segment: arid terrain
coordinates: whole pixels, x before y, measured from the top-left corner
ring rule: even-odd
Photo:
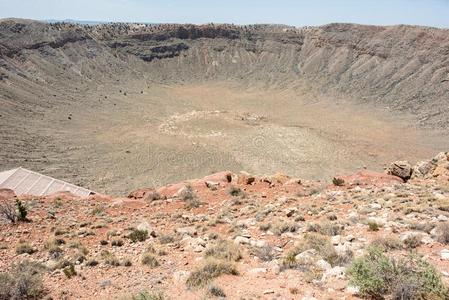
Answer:
[[[121,195],[143,186],[156,186],[202,176],[225,169],[236,172],[243,170],[256,174],[286,173],[303,178],[330,180],[334,174],[349,172],[362,167],[382,171],[385,162],[401,159],[416,161],[449,148],[447,133],[449,114],[448,103],[449,85],[448,64],[449,34],[447,30],[407,26],[383,27],[337,24],[320,27],[298,28],[284,26],[172,25],[109,24],[93,26],[66,24],[51,24],[13,19],[0,21],[0,98],[2,109],[0,115],[0,168],[4,170],[21,166],[107,194]]]
[[[26,221],[0,223],[0,270],[8,271],[13,280],[0,276],[0,296],[9,295],[18,299],[34,296],[50,299],[209,299],[217,298],[240,299],[358,299],[362,298],[413,299],[448,299],[449,294],[445,286],[449,281],[449,153],[441,153],[433,159],[424,161],[413,168],[412,179],[405,183],[400,177],[364,170],[349,176],[337,176],[332,184],[297,179],[280,174],[260,177],[244,173],[222,172],[205,177],[155,189],[148,188],[134,191],[126,199],[97,195],[82,199],[63,193],[45,197],[18,197],[27,210]],[[390,172],[402,176],[410,176],[411,166],[396,162],[389,167]],[[13,192],[2,190],[0,204],[15,203]]]
[[[449,30],[413,26],[369,26],[343,24],[298,28],[280,25],[154,25],[117,23],[94,25],[48,23],[18,19],[0,19],[0,172],[21,166],[96,191],[86,199],[63,191],[49,196],[15,195],[13,190],[0,189],[0,299],[127,299],[138,300],[189,299],[449,299]]]

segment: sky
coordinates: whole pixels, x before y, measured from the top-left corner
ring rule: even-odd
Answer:
[[[61,20],[70,19],[77,20],[164,23],[230,23],[241,24],[272,23],[298,26],[321,25],[336,22],[383,25],[410,24],[449,28],[449,0],[295,0],[164,0],[0,0],[0,18],[15,17],[42,20],[56,19]]]

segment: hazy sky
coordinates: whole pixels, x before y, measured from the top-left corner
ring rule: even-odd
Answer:
[[[295,0],[157,0],[0,0],[0,18],[15,17],[37,19],[68,19],[106,21],[150,22],[159,23],[165,22],[176,23],[206,23],[210,22],[246,24],[251,23],[274,23],[300,26],[307,25],[319,25],[334,22],[346,22],[368,24],[416,24],[449,28],[449,0]]]

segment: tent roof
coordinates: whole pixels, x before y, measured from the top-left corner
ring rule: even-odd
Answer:
[[[20,167],[9,171],[0,172],[0,188],[5,188],[13,190],[16,195],[23,195],[25,194],[39,196],[44,196],[58,192],[68,191],[77,196],[85,197],[95,193],[87,189],[44,175]]]

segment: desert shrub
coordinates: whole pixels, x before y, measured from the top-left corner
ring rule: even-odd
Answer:
[[[345,182],[342,178],[338,178],[334,177],[332,181],[335,186],[342,186],[346,183]]]
[[[449,244],[449,223],[441,223],[437,228],[437,241],[444,244]]]
[[[294,232],[298,229],[298,225],[294,222],[290,222],[281,221],[274,223],[271,227],[271,231],[276,235],[281,235],[282,233],[289,232]]]
[[[132,266],[132,261],[130,259],[126,258],[127,259],[124,259],[122,264],[124,265],[122,266],[128,267]]]
[[[160,264],[154,255],[153,255],[149,253],[145,253],[142,257],[142,261],[141,259],[142,264],[148,266],[152,268],[155,268],[159,266]]]
[[[120,262],[116,256],[108,251],[102,251],[101,255],[104,260],[105,264],[111,266],[120,266]]]
[[[59,258],[63,253],[64,252],[63,249],[59,247],[63,243],[61,239],[49,239],[44,245],[44,249],[48,251],[49,255],[53,258]]]
[[[175,242],[175,237],[173,235],[167,234],[165,235],[161,235],[159,238],[159,242],[162,244],[167,244]]]
[[[136,242],[140,241],[141,242],[145,241],[148,237],[148,231],[146,230],[132,229],[131,233],[129,233],[128,237],[132,242]]]
[[[334,214],[329,215],[327,216],[328,220],[333,221],[335,221],[339,218]]]
[[[232,197],[236,197],[243,196],[244,194],[243,190],[240,188],[235,186],[231,186],[228,191],[229,195],[234,196]]]
[[[71,278],[77,275],[77,273],[73,264],[69,264],[71,265],[66,266],[63,270],[64,275],[68,278],[70,279]]]
[[[370,231],[379,231],[380,227],[380,226],[377,222],[373,221],[368,221],[367,225],[368,225]]]
[[[163,293],[159,292],[150,292],[144,291],[134,295],[130,296],[121,298],[121,300],[164,300],[165,298]]]
[[[36,251],[29,243],[23,242],[24,243],[19,243],[16,247],[16,253],[19,254],[25,254],[23,253],[32,254],[36,252]]]
[[[288,252],[282,263],[284,269],[293,268],[301,268],[301,262],[296,262],[296,255],[297,255],[307,250],[312,249],[316,250],[318,255],[333,266],[341,265],[345,265],[351,262],[353,257],[352,251],[347,251],[343,253],[338,253],[335,249],[331,242],[329,237],[320,234],[314,233],[309,233],[304,235],[302,239],[292,250]]]
[[[408,225],[408,226],[411,230],[424,231],[422,232],[430,233],[435,226],[434,224],[426,222],[424,223],[413,222]]]
[[[236,245],[232,242],[222,240],[212,247],[208,248],[205,252],[205,256],[207,257],[211,257],[219,259],[223,259],[231,261],[237,261],[241,259],[242,257],[241,253],[237,245]]]
[[[274,258],[275,254],[272,247],[268,245],[261,247],[253,247],[252,250],[252,254],[254,255],[263,261],[266,262],[272,261]]]
[[[69,245],[70,248],[76,249],[78,250],[80,254],[84,255],[88,255],[89,251],[86,246],[82,245],[79,241],[74,241],[76,242],[71,242]]]
[[[21,200],[17,199],[16,198],[15,203],[14,205],[12,201],[0,201],[0,217],[12,223],[21,222],[28,222],[29,220],[27,219],[28,211],[26,207]]]
[[[225,298],[226,296],[225,292],[219,287],[211,284],[211,285],[208,286],[207,291],[208,295],[215,297],[218,297]]]
[[[93,216],[103,215],[105,212],[106,208],[104,204],[100,204],[96,205],[91,211],[90,214]]]
[[[271,227],[271,223],[264,223],[266,224],[261,224],[259,227],[260,230],[263,231],[268,231]]]
[[[98,261],[94,259],[91,259],[86,262],[86,266],[93,267],[98,265]]]
[[[406,238],[403,242],[406,248],[409,249],[414,249],[418,247],[422,244],[421,239],[423,238],[419,235],[410,235],[410,236]]]
[[[341,234],[344,228],[344,226],[338,223],[332,222],[324,222],[320,224],[318,223],[314,223],[308,224],[307,231],[311,232],[315,232],[319,233],[323,235],[333,236]]]
[[[184,189],[180,192],[179,197],[181,200],[186,201],[192,200],[196,198],[197,196],[192,186],[190,185],[186,185]]]
[[[0,299],[11,299],[15,300],[28,299],[40,299],[44,291],[42,279],[42,272],[44,271],[44,267],[40,264],[28,261],[23,262],[14,266],[10,272],[0,272]]]
[[[186,283],[188,287],[202,287],[210,283],[213,279],[225,274],[232,275],[237,275],[239,274],[236,268],[232,263],[215,259],[207,259],[200,267],[191,273],[187,279]]]
[[[399,238],[395,237],[382,237],[375,240],[371,243],[371,246],[379,248],[383,250],[383,251],[394,250],[402,249],[403,245],[402,241]]]
[[[186,187],[180,192],[179,197],[180,199],[186,203],[186,208],[190,209],[199,207],[201,204],[196,193],[191,185],[186,185]]]
[[[383,299],[384,296],[390,295],[395,299],[445,299],[449,296],[447,288],[443,284],[440,276],[434,267],[424,260],[415,256],[410,255],[405,259],[399,260],[385,256],[380,248],[370,247],[366,255],[355,260],[348,270],[351,284],[359,287],[362,296],[378,299]]]

